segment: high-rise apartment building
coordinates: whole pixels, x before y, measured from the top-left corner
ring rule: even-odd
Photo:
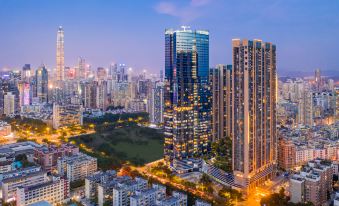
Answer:
[[[150,112],[149,110],[150,115],[150,119],[151,123],[158,125],[163,123],[163,83],[159,81],[158,81],[154,83],[154,88],[153,86],[150,100]]]
[[[232,97],[230,106],[232,107],[232,128],[231,132],[233,148],[233,170],[236,183],[249,190],[262,183],[266,180],[274,176],[275,172],[277,155],[276,118],[276,93],[277,87],[276,82],[276,46],[271,43],[266,43],[260,40],[245,40],[236,39],[232,40],[233,54],[232,83]]]
[[[204,30],[192,30],[188,27],[184,27],[180,30],[175,30],[169,29],[165,31],[165,69],[164,92],[164,117],[165,139],[164,154],[168,164],[174,159],[183,159],[198,156],[209,151],[211,136],[211,97],[209,85],[209,32]]]
[[[98,67],[97,70],[97,77],[98,81],[102,80],[106,80],[107,78],[107,73],[106,69],[102,67]]]
[[[232,109],[231,105],[232,91],[232,65],[217,65],[216,68],[212,68],[210,71],[210,76],[212,96],[212,136],[213,142],[222,138],[230,138],[231,124],[231,119]]]
[[[295,159],[296,161],[296,147],[293,141],[284,139],[285,138],[281,138],[279,141],[278,156],[278,162],[279,168],[281,168],[285,170],[289,170],[293,168],[296,164]]]
[[[334,93],[336,98],[335,107],[336,107],[335,114],[335,121],[339,121],[339,86],[338,86],[334,88],[335,93]]]
[[[4,96],[4,113],[6,116],[11,115],[15,113],[15,95],[11,92],[7,92]]]
[[[315,71],[315,75],[314,77],[316,89],[317,91],[321,91],[322,87],[322,80],[321,73],[320,69],[316,69]]]
[[[65,68],[64,61],[64,31],[62,27],[60,26],[57,32],[57,40],[56,57],[56,72],[55,77],[56,75],[56,81],[63,81],[64,79],[64,66]]]
[[[81,57],[79,57],[78,60],[78,65],[76,69],[75,74],[76,79],[86,79],[88,77],[89,71],[88,72],[87,67],[85,59]]]

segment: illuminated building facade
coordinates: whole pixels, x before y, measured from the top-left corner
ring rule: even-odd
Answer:
[[[322,80],[321,73],[320,69],[316,69],[315,72],[315,78],[314,76],[316,89],[318,91],[320,91],[322,90]]]
[[[25,105],[29,105],[30,103],[30,84],[28,82],[24,82],[22,81],[18,83],[18,87],[20,96],[19,103],[20,107]]]
[[[57,62],[56,69],[56,80],[59,81],[63,81],[64,79],[64,66],[65,68],[64,61],[64,31],[62,27],[60,26],[57,33],[57,43],[56,60],[56,64]]]
[[[233,139],[233,156],[233,170],[236,183],[242,185],[245,189],[250,189],[270,178],[275,174],[277,152],[276,123],[276,91],[277,87],[276,82],[276,46],[271,43],[265,43],[260,40],[243,40],[235,39],[232,41],[233,55],[232,82],[232,99],[232,128],[231,135]]]
[[[335,87],[334,91],[335,89],[336,103],[335,102],[336,106],[334,107],[336,107],[335,114],[336,118],[335,116],[335,121],[339,121],[339,87]]]
[[[164,113],[165,143],[164,154],[167,162],[171,163],[173,159],[181,159],[193,157],[198,157],[209,150],[211,137],[211,97],[209,85],[209,32],[202,30],[192,30],[184,26],[182,30],[172,30],[170,29],[165,31],[165,60]]]
[[[221,65],[221,64],[210,70],[210,76],[212,96],[213,101],[212,102],[212,140],[215,141],[226,137],[230,138],[231,126],[231,117],[232,109],[231,105],[232,85],[232,65]]]
[[[36,94],[40,103],[47,103],[48,101],[48,74],[47,70],[43,64],[42,66],[37,69],[36,72],[36,90],[37,90]]]
[[[4,114],[7,116],[12,115],[14,114],[16,109],[15,108],[15,95],[11,92],[7,92],[4,96]]]

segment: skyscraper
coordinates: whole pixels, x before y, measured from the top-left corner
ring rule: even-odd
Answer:
[[[322,87],[322,80],[321,73],[320,69],[316,69],[315,72],[315,84],[317,91],[321,91]]]
[[[36,94],[38,99],[40,103],[47,103],[48,101],[48,74],[47,70],[43,64],[42,66],[37,69],[36,72],[36,90],[37,90]]]
[[[260,40],[243,40],[235,39],[232,41],[233,53],[232,83],[232,95],[231,104],[233,113],[232,116],[232,128],[231,135],[233,139],[233,170],[235,178],[235,182],[250,190],[259,184],[274,176],[276,165],[277,152],[276,121],[276,46],[271,43],[265,43]]]
[[[165,137],[164,154],[167,162],[171,163],[173,159],[181,159],[199,156],[208,151],[210,147],[211,131],[210,125],[211,121],[211,97],[209,87],[209,32],[204,30],[192,30],[188,27],[184,27],[180,30],[175,30],[169,29],[165,31],[165,69],[164,92],[164,117]]]
[[[57,43],[56,60],[56,80],[59,81],[63,81],[64,79],[64,42],[64,31],[62,27],[60,26],[57,32]]]
[[[29,82],[29,78],[31,77],[31,69],[30,64],[25,64],[22,69],[21,78],[22,81]]]
[[[75,76],[76,76],[76,79],[81,80],[87,78],[88,75],[87,66],[85,62],[85,59],[81,57],[79,57],[78,60],[78,65]]]

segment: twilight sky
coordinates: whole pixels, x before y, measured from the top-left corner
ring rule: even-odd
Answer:
[[[9,68],[21,68],[24,63],[31,63],[33,67],[39,66],[42,62],[49,67],[55,67],[56,33],[58,26],[63,25],[65,32],[65,60],[66,66],[75,66],[78,56],[82,56],[95,68],[99,66],[107,67],[112,62],[125,63],[140,71],[146,69],[153,72],[157,72],[164,67],[164,28],[178,28],[182,25],[189,25],[193,28],[200,29],[208,29],[210,33],[210,65],[231,63],[231,38],[257,38],[277,44],[278,72],[284,74],[297,71],[312,72],[316,67],[326,71],[339,71],[339,54],[338,50],[339,24],[339,0],[170,0],[33,0],[0,0],[0,69]]]

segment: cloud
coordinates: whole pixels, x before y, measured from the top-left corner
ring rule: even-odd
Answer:
[[[210,0],[191,0],[190,4],[193,6],[197,7],[206,5],[210,3],[212,1]]]
[[[172,2],[164,1],[160,2],[154,7],[155,11],[161,14],[165,14],[171,16],[176,17],[180,19],[181,23],[189,23],[198,18],[203,14],[202,9],[203,6],[205,6],[211,2],[213,0],[192,0],[187,3],[183,5],[176,4]]]
[[[173,16],[177,16],[176,6],[172,3],[168,2],[160,2],[159,4],[155,6],[155,10],[159,13],[163,14],[167,14]]]

